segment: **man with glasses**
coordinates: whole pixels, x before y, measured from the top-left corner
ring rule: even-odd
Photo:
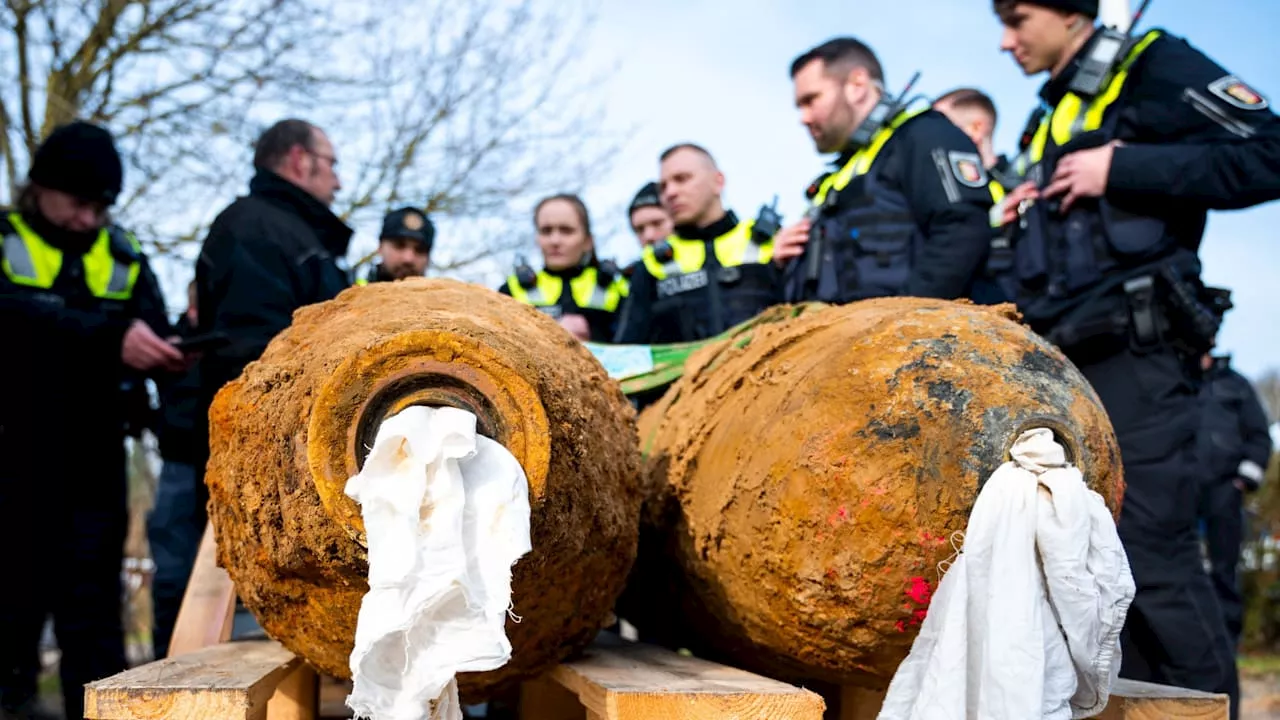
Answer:
[[[352,232],[329,208],[341,186],[335,170],[338,161],[331,143],[323,131],[302,119],[285,119],[266,130],[256,143],[254,165],[256,173],[249,184],[249,195],[237,199],[215,218],[204,241],[196,268],[198,315],[197,334],[217,333],[224,336],[223,344],[206,348],[200,361],[201,408],[198,446],[203,452],[194,465],[203,469],[207,447],[207,409],[219,388],[240,375],[246,365],[258,358],[272,338],[290,324],[293,312],[300,307],[329,300],[350,285],[344,262]]]

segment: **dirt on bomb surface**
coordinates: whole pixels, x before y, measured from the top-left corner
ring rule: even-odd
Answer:
[[[499,670],[458,676],[463,696],[473,701],[541,672],[587,644],[606,621],[634,558],[640,501],[638,446],[633,408],[591,354],[548,317],[486,288],[448,280],[414,279],[348,289],[332,301],[298,310],[290,327],[275,338],[261,357],[219,392],[211,409],[211,455],[206,476],[220,564],[228,570],[243,601],[270,635],[330,676],[347,677],[360,601],[367,589],[367,557],[358,505],[342,492],[348,478],[357,473],[381,420],[412,404],[460,406],[478,415],[477,430],[505,445],[523,466],[530,485],[532,551],[513,568],[513,612],[522,619],[505,626],[513,647],[512,661]]]
[[[1006,459],[1012,442],[1023,430],[1049,426],[1117,517],[1123,492],[1119,451],[1105,409],[1085,379],[1061,353],[1019,323],[1011,306],[990,307],[915,298],[895,298],[808,309],[792,321],[759,325],[747,335],[704,348],[691,358],[683,378],[641,419],[649,487],[656,489],[645,517],[664,526],[688,590],[682,608],[710,651],[739,665],[784,678],[884,687],[907,652],[940,577],[939,564],[953,555],[982,482]]]

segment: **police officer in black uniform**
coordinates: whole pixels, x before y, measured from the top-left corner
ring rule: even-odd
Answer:
[[[791,66],[796,105],[819,153],[839,153],[834,170],[813,183],[808,193],[813,205],[804,219],[778,234],[775,261],[786,265],[785,296],[789,302],[812,300],[840,303],[879,296],[966,297],[991,242],[989,179],[974,143],[944,116],[928,108],[912,110],[905,96],[891,97],[885,92],[882,67],[871,49],[854,38],[842,37],[824,43],[799,56]]]
[[[1237,570],[1244,533],[1243,495],[1258,490],[1265,477],[1265,469],[1271,457],[1272,446],[1266,414],[1251,382],[1231,367],[1230,356],[1215,356],[1207,352],[1203,359],[1204,376],[1199,393],[1203,406],[1198,446],[1204,471],[1200,500],[1200,516],[1210,564],[1210,574],[1233,645],[1238,645],[1243,623],[1243,603]],[[1220,314],[1231,307],[1227,291],[1220,291],[1222,300],[1218,307]]]
[[[1225,624],[1199,556],[1195,522],[1199,480],[1194,438],[1201,416],[1195,385],[1217,323],[1201,280],[1198,250],[1209,209],[1242,208],[1280,197],[1280,124],[1262,96],[1181,39],[1157,30],[1131,37],[1095,26],[1098,0],[995,0],[995,9],[1005,27],[1001,47],[1012,54],[1027,75],[1050,73],[1039,95],[1046,109],[1017,164],[1027,170],[1027,181],[1009,193],[1003,219],[1016,224],[1015,248],[1020,310],[1031,327],[1059,346],[1090,381],[1108,411],[1122,451],[1126,488],[1119,528],[1138,589],[1122,636],[1124,677],[1231,694],[1233,715],[1238,704],[1237,675]]]
[[[643,249],[642,267],[632,280],[631,295],[618,330],[616,342],[631,344],[653,344],[695,341],[709,338],[751,318],[780,300],[777,269],[772,265],[773,236],[778,230],[777,214],[768,206],[756,220],[742,221],[721,203],[724,178],[708,150],[693,144],[679,144],[660,155],[662,204],[669,210],[676,226],[672,235]]]
[[[4,320],[6,381],[0,415],[0,541],[5,553],[0,594],[0,714],[28,715],[35,710],[38,646],[47,615],[51,615],[61,655],[60,670],[66,717],[83,718],[83,685],[125,669],[121,574],[127,523],[124,380],[187,367],[182,353],[162,338],[171,335],[158,285],[133,234],[111,223],[108,211],[122,189],[122,163],[109,133],[98,126],[77,122],[56,129],[35,153],[27,184],[19,193],[16,209],[0,213],[0,235],[3,245],[0,278],[0,315]]]
[[[609,342],[616,328],[616,318],[628,292],[628,281],[612,261],[601,261],[596,258],[588,210],[577,195],[561,194],[542,199],[535,208],[534,219],[538,244],[543,254],[544,268],[536,272],[522,257],[499,291],[554,318],[573,335],[584,341]]]
[[[426,273],[435,234],[434,225],[424,212],[412,207],[403,207],[388,213],[384,218],[379,240],[378,261],[372,265],[364,277],[358,278],[355,284],[361,286],[374,282],[392,281],[409,277],[421,277]]]

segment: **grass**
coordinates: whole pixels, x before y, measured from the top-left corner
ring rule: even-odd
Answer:
[[[1239,656],[1238,663],[1241,675],[1252,676],[1280,675],[1280,655],[1270,654],[1251,654]]]

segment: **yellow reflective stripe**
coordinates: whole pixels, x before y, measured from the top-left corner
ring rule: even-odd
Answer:
[[[62,251],[46,243],[23,221],[18,213],[10,213],[7,218],[16,234],[6,235],[4,239],[4,255],[3,268],[7,276],[16,284],[44,289],[51,288],[61,269],[62,261]]]
[[[989,222],[992,228],[997,228],[1002,227],[1003,223],[1003,211],[1000,205],[1006,194],[1004,187],[997,181],[993,180],[988,183],[989,190],[993,203],[989,213]]]
[[[1043,121],[1034,138],[1029,153],[1031,162],[1038,162],[1043,158],[1047,137],[1051,135],[1057,147],[1064,145],[1079,133],[1095,131],[1101,127],[1106,111],[1117,99],[1126,81],[1129,71],[1138,58],[1160,35],[1159,31],[1151,30],[1130,50],[1106,88],[1086,106],[1081,98],[1073,93],[1067,93],[1054,109],[1048,123]]]
[[[993,203],[997,204],[1002,201],[1005,196],[1005,190],[1001,184],[997,181],[993,180],[988,183],[989,191],[992,197]]]
[[[607,312],[612,312],[616,311],[622,299],[626,295],[626,281],[620,282],[616,279],[606,288],[602,288],[598,283],[598,271],[594,268],[589,268],[580,275],[572,280],[570,284],[575,303],[580,308],[601,310]]]
[[[850,158],[840,170],[824,179],[813,199],[813,205],[820,205],[825,202],[828,192],[833,188],[837,191],[843,190],[854,178],[867,172],[883,147],[898,128],[908,120],[928,110],[928,108],[923,108],[908,112],[901,113],[891,122],[877,133],[866,147],[859,150]]]
[[[657,279],[694,272],[702,267],[705,263],[705,245],[702,241],[689,240],[672,235],[665,239],[670,245],[673,251],[673,258],[665,264],[658,261],[652,245],[646,247],[643,252],[642,257],[644,264],[652,276]]]
[[[129,298],[140,272],[140,262],[122,263],[111,250],[111,240],[109,230],[104,228],[91,248],[83,257],[86,284],[95,296],[106,299],[124,300]],[[135,237],[130,233],[126,238],[136,253],[141,250]]]
[[[4,237],[4,270],[11,280],[17,284],[44,289],[51,289],[62,268],[63,252],[47,243],[27,225],[17,213],[12,213],[7,218],[15,233]],[[88,252],[81,257],[87,288],[96,298],[126,300],[130,298],[141,269],[140,262],[121,262],[112,251],[110,233],[104,227]],[[127,238],[134,250],[140,252],[140,245],[130,233]]]
[[[715,240],[715,253],[720,266],[731,267],[746,264],[763,264],[771,261],[773,248],[772,238],[762,244],[755,243],[751,238],[754,220],[739,223],[734,229]]]
[[[555,305],[559,301],[563,288],[563,281],[559,278],[540,270],[537,274],[537,285],[531,290],[527,290],[520,284],[516,275],[512,274],[508,279],[508,287],[514,299],[525,304],[537,307],[545,307]]]
[[[773,256],[773,239],[758,244],[752,240],[753,221],[744,221],[714,240],[713,245],[717,260],[722,267],[731,267],[747,264],[765,264],[771,261]],[[702,268],[705,263],[706,244],[702,241],[690,240],[673,235],[667,238],[674,252],[674,257],[665,264],[659,263],[652,246],[645,247],[642,258],[646,268],[653,277],[660,280],[671,276],[692,273]],[[629,287],[622,295],[630,294]]]

